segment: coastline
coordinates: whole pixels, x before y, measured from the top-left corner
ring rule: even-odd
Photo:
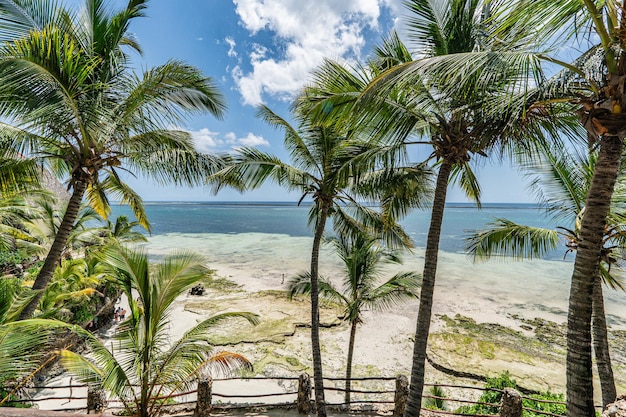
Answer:
[[[444,366],[492,377],[508,369],[519,384],[542,391],[565,392],[564,349],[553,343],[534,346],[535,351],[529,348],[537,337],[536,332],[554,332],[565,323],[572,263],[558,260],[546,260],[527,262],[494,262],[474,264],[463,254],[441,252],[431,331],[429,354]],[[276,299],[262,300],[263,294],[284,291],[286,287],[281,278],[307,269],[310,239],[280,235],[251,233],[230,235],[210,234],[154,236],[147,246],[150,253],[159,256],[173,246],[193,249],[207,256],[209,266],[216,271],[216,276],[235,282],[244,294],[241,305],[222,294],[219,299],[231,309],[235,306],[267,316]],[[364,322],[358,329],[355,357],[355,374],[390,376],[409,374],[418,303],[416,299],[386,312],[365,312]],[[343,377],[349,326],[345,325],[322,329],[324,368],[329,376]],[[304,364],[310,363],[308,331],[301,329],[296,331],[291,340],[279,342],[285,346],[274,356],[296,356]],[[621,307],[625,298],[623,293],[607,291],[607,313],[612,331],[624,331],[626,327],[626,313]],[[340,262],[325,248],[321,255],[320,274],[331,278],[340,275]],[[258,354],[259,348],[243,343],[226,347],[251,356],[251,360],[282,361]],[[423,254],[418,249],[414,255],[405,255],[404,264],[395,269],[422,271]],[[626,366],[621,352],[616,358],[616,380],[624,380]],[[429,366],[427,372],[427,382],[443,382],[448,378]],[[506,335],[508,331],[516,333],[506,340],[495,338],[494,326]],[[198,312],[202,297],[192,301],[187,297],[181,304],[194,303],[193,311]],[[270,372],[294,371],[283,363]],[[477,324],[467,328],[465,318]],[[194,316],[186,316],[183,320],[192,320]],[[284,252],[275,248],[285,248]]]
[[[544,340],[547,334],[558,334],[565,322],[572,263],[560,260],[543,260],[528,262],[507,262],[503,260],[474,264],[464,254],[441,251],[428,355],[443,367],[493,377],[507,370],[520,385],[541,391],[564,392],[565,378],[565,350],[557,340]],[[298,325],[309,323],[308,300],[287,301],[284,293],[289,277],[309,268],[311,237],[271,233],[248,232],[244,233],[170,233],[153,235],[143,247],[153,259],[180,250],[192,250],[205,256],[209,267],[215,271],[216,287],[200,297],[184,295],[177,301],[172,317],[172,338],[176,338],[203,317],[223,311],[247,311],[259,314],[263,324],[254,329],[235,323],[215,332],[217,348],[241,353],[255,364],[255,375],[294,377],[303,371],[312,374],[309,329]],[[357,333],[353,373],[355,377],[409,375],[418,303],[416,299],[386,312],[367,311]],[[338,321],[338,309],[325,303],[322,315],[324,323],[334,325],[321,330],[325,376],[344,377],[349,326]],[[620,292],[606,291],[606,306],[611,330],[621,332],[621,339],[614,339],[613,345],[626,346],[626,311],[622,308],[626,295]],[[341,273],[341,261],[327,248],[322,248],[320,274],[337,280]],[[404,264],[388,271],[389,275],[399,270],[422,271],[424,254],[419,247],[413,254],[404,254]],[[460,380],[438,371],[428,364],[425,379],[429,383],[457,383],[483,385],[474,381]],[[626,380],[626,353],[620,351],[613,357],[617,382]],[[234,394],[251,391],[251,383],[231,384],[215,390]],[[272,392],[293,388],[264,382],[258,389]],[[328,397],[341,403],[341,398],[333,393]],[[618,392],[625,392],[626,386],[618,386]],[[468,394],[451,392],[455,396]]]

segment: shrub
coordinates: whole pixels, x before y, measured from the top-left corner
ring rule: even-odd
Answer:
[[[428,409],[437,410],[446,410],[446,403],[444,399],[443,399],[446,395],[445,391],[438,385],[433,385],[429,390],[429,395],[433,397],[440,397],[438,398],[428,398],[428,397],[424,399],[424,407]]]
[[[470,406],[461,406],[456,412],[462,414],[499,414],[499,406],[502,396],[501,392],[488,390],[483,393],[477,401],[492,404],[494,406],[477,404]],[[539,411],[546,412],[558,415],[566,415],[565,405],[561,404],[546,403],[535,401],[531,399],[523,399],[522,403],[523,407]],[[517,388],[516,381],[512,379],[508,371],[494,378],[488,378],[485,387],[500,390],[507,388]],[[542,400],[546,400],[562,402],[564,397],[562,394],[555,394],[548,392],[537,395],[529,396],[535,399]],[[523,417],[541,417],[546,415],[524,410]]]

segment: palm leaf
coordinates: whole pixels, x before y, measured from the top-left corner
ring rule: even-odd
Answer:
[[[533,227],[520,225],[505,219],[497,219],[488,224],[489,228],[476,233],[467,239],[466,250],[475,260],[485,260],[494,256],[503,255],[510,256],[518,260],[525,259],[531,259],[543,256],[556,248],[559,242],[559,236],[556,231]]]

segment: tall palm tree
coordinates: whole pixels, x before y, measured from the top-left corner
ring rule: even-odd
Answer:
[[[471,54],[459,54],[423,61],[410,68],[414,75],[428,73],[440,80],[447,90],[464,91],[489,89],[495,80],[507,78],[511,81],[511,91],[525,92],[517,95],[515,100],[489,102],[493,112],[507,112],[506,108],[526,109],[526,115],[540,113],[552,108],[558,103],[569,103],[569,115],[578,117],[580,125],[587,131],[591,145],[599,151],[585,206],[585,214],[581,221],[580,236],[572,275],[568,313],[566,383],[568,416],[593,416],[592,344],[591,327],[593,290],[602,253],[606,221],[620,165],[626,128],[626,96],[622,87],[626,75],[625,46],[624,1],[574,0],[542,0],[536,1],[510,0],[507,8],[500,13],[497,26],[493,30],[485,32],[485,37],[496,43],[516,45],[509,49],[476,51]],[[566,61],[559,53],[564,47],[572,51],[583,51],[576,59]],[[510,78],[511,68],[523,69],[529,77]],[[558,68],[562,70],[547,81],[544,77],[545,70],[554,73]]]
[[[344,309],[343,320],[349,322],[351,326],[348,348],[346,367],[345,402],[349,406],[351,398],[351,388],[352,366],[357,326],[362,323],[362,314],[365,309],[380,311],[390,308],[404,301],[416,297],[416,291],[419,286],[419,275],[413,272],[404,272],[396,274],[384,282],[380,282],[382,266],[390,264],[400,264],[401,260],[396,254],[380,246],[377,239],[360,234],[355,237],[344,236],[328,239],[343,262],[344,272],[342,284],[343,290],[337,289],[332,282],[320,277],[319,282],[320,295],[324,297],[340,303]],[[293,278],[289,283],[289,292],[292,297],[299,294],[309,294],[311,290],[311,281],[309,273],[303,273]]]
[[[498,255],[507,255],[520,260],[541,257],[556,249],[560,239],[565,241],[566,253],[577,250],[580,243],[580,225],[585,212],[585,203],[592,178],[597,155],[593,153],[583,155],[578,152],[565,153],[560,149],[546,149],[541,158],[525,166],[530,175],[537,175],[533,185],[538,187],[538,194],[547,211],[555,220],[568,222],[567,226],[560,226],[553,230],[517,224],[505,219],[497,219],[489,225],[488,229],[477,232],[468,238],[468,252],[477,260],[485,260]],[[613,202],[603,240],[603,252],[594,284],[592,306],[593,310],[592,333],[594,350],[602,394],[602,402],[605,407],[617,397],[610,356],[606,319],[602,289],[603,282],[614,289],[623,288],[615,274],[615,270],[620,268],[620,262],[624,259],[626,248],[626,228],[625,219],[622,212],[624,204],[624,178],[622,174],[618,180],[619,189],[613,196]]]
[[[210,330],[217,324],[229,319],[242,318],[253,324],[258,322],[257,316],[250,313],[235,312],[219,314],[205,319],[186,332],[177,340],[172,340],[169,331],[174,300],[199,281],[207,279],[210,273],[203,258],[188,252],[183,252],[167,257],[153,268],[149,265],[147,253],[112,246],[103,250],[102,258],[128,298],[130,310],[128,318],[120,324],[114,338],[118,347],[114,353],[108,350],[104,344],[90,333],[80,329],[73,329],[86,340],[92,351],[87,357],[67,350],[61,352],[61,363],[81,381],[98,386],[117,397],[123,404],[129,414],[141,417],[159,415],[166,399],[177,392],[189,390],[199,374],[212,368],[227,372],[242,368],[251,368],[250,362],[242,356],[231,352],[214,352],[210,342]]]
[[[349,234],[359,230],[375,229],[381,231],[384,239],[397,245],[410,246],[410,239],[394,220],[396,196],[389,192],[389,184],[398,183],[401,177],[413,177],[415,193],[408,199],[415,204],[419,203],[424,191],[428,189],[426,170],[421,165],[402,172],[385,171],[379,175],[370,175],[375,165],[377,149],[357,140],[349,140],[345,134],[331,127],[312,124],[303,118],[299,118],[300,126],[296,128],[266,107],[261,107],[258,115],[271,125],[285,130],[284,142],[294,164],[289,164],[272,155],[260,152],[253,148],[241,148],[228,161],[226,168],[209,178],[216,191],[225,186],[232,186],[244,191],[258,187],[269,179],[288,189],[302,192],[301,201],[308,196],[313,200],[309,215],[309,223],[314,231],[310,262],[311,292],[311,334],[315,397],[318,415],[326,416],[319,331],[319,251],[327,221],[332,218],[333,226],[339,235]],[[377,202],[385,195],[386,206],[390,207],[389,213],[380,212],[361,203],[356,196],[360,195]]]
[[[517,102],[514,95],[524,95],[526,91],[509,89],[507,77],[494,78],[488,89],[460,92],[447,89],[444,78],[414,69],[425,67],[424,63],[442,56],[470,54],[478,50],[506,47],[496,42],[486,43],[485,35],[491,6],[496,12],[498,4],[474,0],[412,0],[405,3],[411,13],[408,17],[408,33],[417,51],[416,58],[412,58],[397,36],[390,37],[376,51],[372,64],[380,70],[375,79],[359,92],[352,87],[356,84],[344,82],[347,78],[333,66],[317,77],[324,82],[325,88],[310,89],[305,99],[311,101],[307,111],[323,120],[338,118],[346,121],[353,129],[367,129],[374,139],[407,143],[424,143],[434,147],[430,159],[436,161],[438,171],[426,248],[412,366],[409,399],[406,410],[408,416],[418,415],[421,407],[427,343],[429,333],[437,267],[438,250],[448,185],[451,180],[457,180],[470,199],[479,202],[480,189],[470,165],[473,157],[502,152],[520,145],[530,152],[532,144],[522,145],[519,139],[531,137],[542,138],[546,135],[555,133],[567,120],[555,119],[555,125],[546,123],[548,112],[528,112],[522,123],[516,121],[515,116],[526,109],[517,109],[506,112],[492,112],[488,103],[503,95],[513,102]],[[526,73],[509,71],[508,76],[513,81]]]
[[[130,205],[141,224],[148,226],[141,199],[120,177],[120,171],[128,171],[151,177],[160,183],[193,184],[213,166],[213,158],[198,155],[188,133],[170,128],[181,123],[188,114],[208,112],[220,118],[225,108],[224,99],[212,81],[195,68],[178,61],[171,61],[143,72],[141,76],[134,73],[125,49],[140,51],[139,46],[127,32],[133,20],[144,15],[147,0],[129,0],[126,7],[116,12],[106,0],[85,0],[83,8],[77,12],[45,0],[16,0],[0,3],[0,38],[5,40],[0,50],[0,116],[5,122],[0,125],[0,142],[10,149],[46,161],[61,178],[66,178],[72,194],[58,232],[33,288],[38,290],[46,287],[60,258],[83,198],[105,219],[110,210],[107,196],[111,194]],[[31,315],[36,305],[36,301],[23,311],[23,318]]]

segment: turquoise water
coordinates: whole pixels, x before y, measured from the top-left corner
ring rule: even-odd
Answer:
[[[290,203],[148,203],[147,210],[153,229],[146,248],[151,257],[158,258],[179,249],[193,250],[203,255],[209,265],[219,275],[230,279],[253,291],[268,289],[286,289],[285,282],[289,277],[309,269],[312,234],[307,225],[308,207],[300,207]],[[458,312],[481,321],[497,320],[503,323],[515,314],[529,319],[540,317],[562,322],[566,320],[570,280],[574,258],[571,253],[564,259],[565,247],[561,247],[542,260],[521,262],[514,262],[507,258],[498,258],[489,262],[473,263],[464,252],[464,239],[471,230],[481,229],[495,218],[507,218],[521,224],[554,228],[557,223],[542,215],[542,210],[532,205],[486,205],[480,210],[464,204],[449,204],[445,211],[438,265],[435,314],[448,314]],[[423,253],[430,215],[428,211],[414,211],[402,223],[416,243],[416,250],[403,256],[404,262],[397,270],[423,271]],[[616,328],[626,329],[626,296],[622,291],[604,290],[609,323]],[[320,274],[332,280],[340,276],[342,264],[329,248],[323,248],[320,257]],[[113,216],[130,213],[127,207],[115,207]],[[407,312],[407,316],[414,317],[414,312]]]
[[[216,203],[212,202],[170,203],[159,203],[146,204],[153,236],[171,233],[211,233],[224,234],[257,233],[283,234],[294,237],[312,237],[311,228],[306,224],[310,206],[298,206],[294,203]],[[507,218],[521,224],[550,228],[554,228],[555,223],[542,214],[543,210],[533,205],[505,204],[486,204],[481,210],[467,204],[449,204],[446,209],[442,229],[441,250],[458,253],[464,251],[464,239],[470,231],[484,228],[486,224],[496,218]],[[429,225],[430,213],[426,210],[415,210],[401,222],[418,246],[424,246]],[[114,206],[113,218],[120,214],[130,215],[130,210],[126,207]]]

